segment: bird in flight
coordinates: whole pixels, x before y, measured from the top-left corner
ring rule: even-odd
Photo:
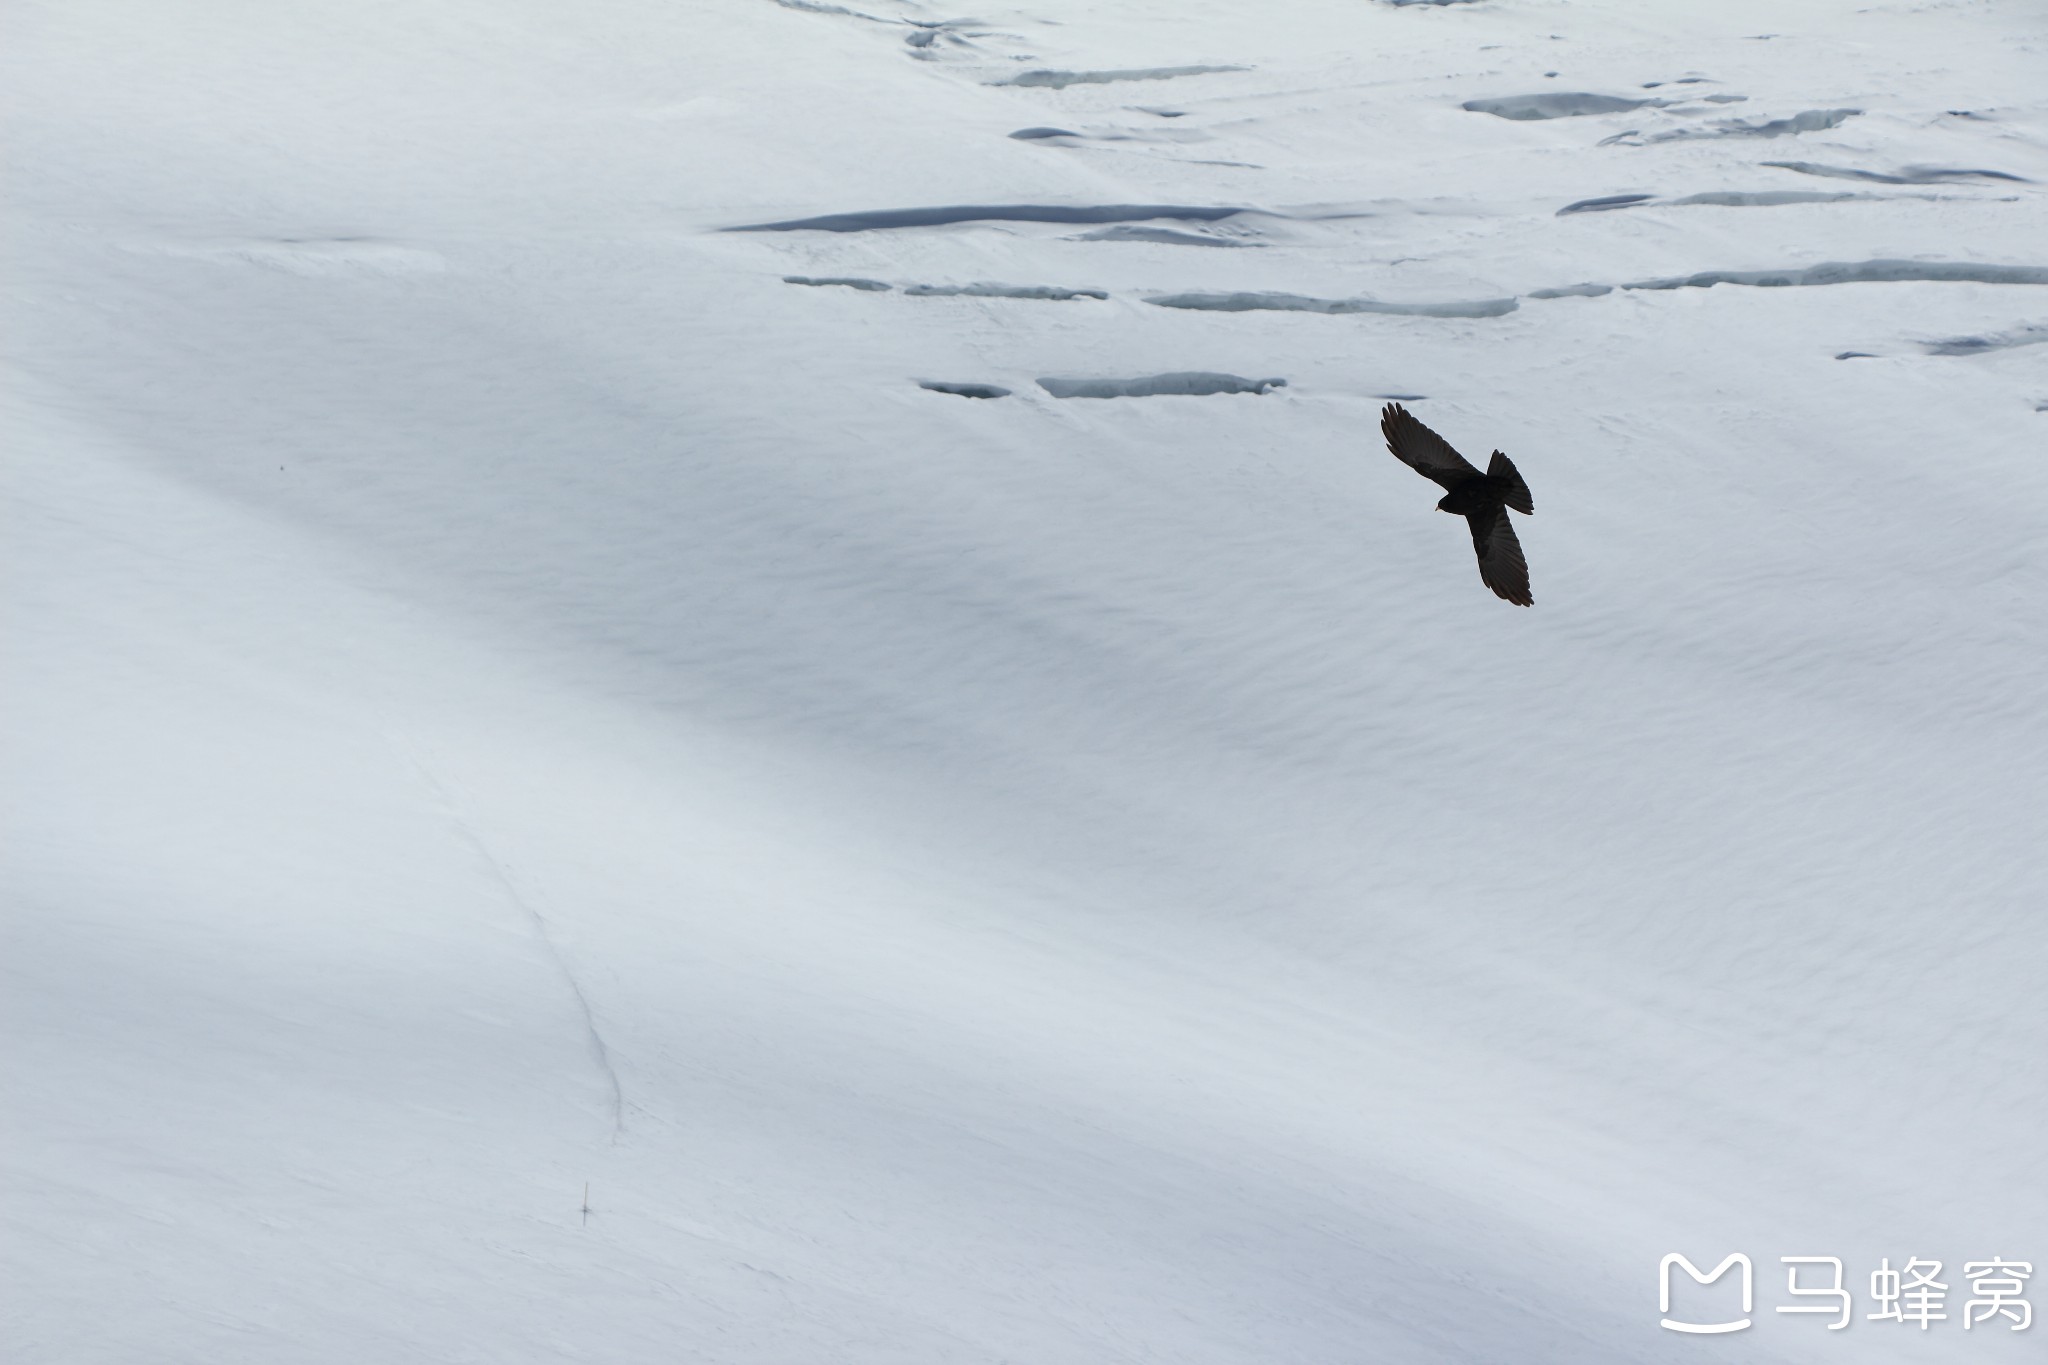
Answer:
[[[1448,491],[1437,505],[1438,510],[1464,516],[1468,521],[1483,581],[1498,596],[1516,605],[1532,606],[1528,566],[1507,512],[1509,508],[1533,515],[1532,493],[1507,455],[1495,449],[1487,471],[1483,474],[1441,437],[1395,402],[1383,408],[1382,429],[1392,455]]]

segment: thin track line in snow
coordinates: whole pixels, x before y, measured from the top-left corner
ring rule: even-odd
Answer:
[[[448,788],[411,750],[393,738],[393,745],[435,794],[450,825],[490,871],[506,897],[524,916],[573,998],[580,1013],[593,1058],[607,1080],[612,1126],[611,1140],[615,1144],[624,1132],[624,1106],[622,1085],[587,996],[553,936],[549,921],[519,889],[505,868],[461,812]]]

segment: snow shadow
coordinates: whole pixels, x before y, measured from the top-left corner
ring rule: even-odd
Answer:
[[[1742,192],[1719,191],[1666,199],[1646,194],[1621,195],[1578,201],[1558,210],[1556,216],[1647,206],[1776,206],[1805,203],[1824,203],[1851,200],[1880,200],[1888,198],[1930,198],[1916,195],[1888,196],[1854,192],[1784,191]]]
[[[1163,307],[1215,312],[1286,311],[1326,314],[1374,314],[1447,318],[1484,318],[1500,316],[1517,310],[1518,302],[1513,298],[1443,303],[1394,303],[1362,298],[1344,299],[1324,299],[1279,292],[1190,293],[1153,296],[1144,301]]]
[[[1254,210],[1239,206],[1142,205],[1069,206],[1053,205],[964,205],[852,212],[723,228],[722,232],[814,231],[846,233],[948,225],[967,222],[994,221],[1089,225],[1162,219],[1214,222]]]
[[[438,274],[449,268],[446,258],[438,252],[396,241],[364,236],[329,237],[265,237],[209,241],[154,243],[127,248],[145,254],[246,264],[303,277],[357,276],[366,275],[396,277]]]
[[[1635,130],[1602,140],[1603,146],[1638,138],[1641,145],[1679,141],[1736,138],[1774,138],[1828,130],[1863,112],[1857,109],[1807,110],[1787,118],[1763,121],[1721,120],[1706,129],[1692,128],[1676,129],[1641,138]]]
[[[1921,343],[1927,354],[1941,356],[1972,356],[2002,350],[2048,343],[2048,324],[2028,324],[2007,332],[1982,336],[1967,336]]]
[[[1013,391],[1003,386],[982,383],[921,380],[916,381],[921,389],[973,399],[994,399],[1009,396]]]
[[[1130,225],[1116,225],[1077,235],[1073,240],[1092,241],[1136,242],[1199,247],[1234,248],[1264,247],[1265,243],[1235,238],[1167,228]]]
[[[981,45],[974,40],[1006,35],[974,30],[979,21],[972,19],[961,19],[936,21],[905,18],[899,22],[914,26],[914,31],[904,37],[910,58],[927,62],[942,60],[949,56],[973,59],[982,55]]]
[[[1210,141],[1210,134],[1194,128],[1165,128],[1146,131],[1111,130],[1103,131],[1084,131],[1048,126],[1034,126],[1017,130],[1007,135],[1009,139],[1031,142],[1040,142],[1062,147],[1074,147],[1097,143],[1140,143],[1181,145]]]
[[[1513,121],[1530,121],[1577,117],[1627,111],[1647,106],[1660,108],[1669,101],[1649,97],[1629,98],[1582,92],[1555,92],[1466,101],[1461,106],[1464,110],[1489,114]]]
[[[1129,379],[1100,379],[1045,377],[1038,380],[1039,385],[1054,398],[1106,398],[1161,396],[1205,396],[1217,394],[1246,394],[1263,395],[1272,389],[1286,386],[1287,380],[1279,378],[1253,380],[1217,372],[1174,372],[1160,375]]]

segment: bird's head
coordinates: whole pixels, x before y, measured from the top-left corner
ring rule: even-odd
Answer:
[[[1437,510],[1456,515],[1461,515],[1451,505],[1453,495],[1447,493],[1436,505]]]

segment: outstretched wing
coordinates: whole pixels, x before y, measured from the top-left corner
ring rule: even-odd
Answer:
[[[1401,461],[1448,490],[1470,478],[1479,477],[1480,471],[1433,431],[1398,404],[1390,403],[1383,409],[1382,427],[1390,452]]]
[[[1529,606],[1533,603],[1526,561],[1506,508],[1497,504],[1467,515],[1483,582],[1501,598],[1518,605]]]

